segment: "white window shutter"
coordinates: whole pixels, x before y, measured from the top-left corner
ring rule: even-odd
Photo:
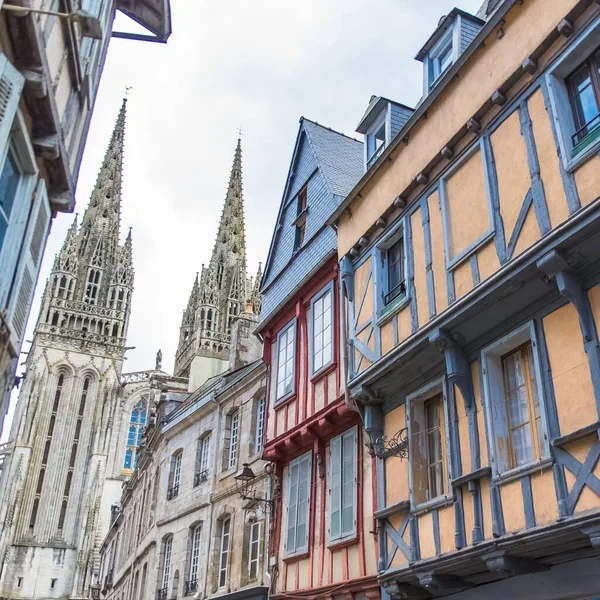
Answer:
[[[28,221],[16,274],[8,302],[7,320],[11,333],[11,343],[15,351],[19,353],[32,299],[40,268],[51,215],[48,196],[44,179],[40,178],[38,182]]]
[[[342,490],[341,484],[342,453],[342,440],[340,435],[331,440],[330,447],[330,499],[330,535],[331,539],[338,539],[341,535]]]
[[[24,76],[10,63],[5,55],[0,53],[0,150],[2,158],[6,154],[5,150],[10,137],[12,126],[16,113],[24,84]]]

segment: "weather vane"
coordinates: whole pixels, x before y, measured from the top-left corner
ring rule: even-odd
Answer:
[[[242,130],[241,126],[240,126],[237,131],[238,137],[239,138],[241,138],[243,134],[243,130]]]
[[[133,86],[125,86],[125,97],[128,97],[128,94],[131,89],[133,89]]]

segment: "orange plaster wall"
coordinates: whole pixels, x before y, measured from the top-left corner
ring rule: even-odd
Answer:
[[[462,489],[463,507],[465,527],[466,545],[472,545],[472,536],[474,521],[474,507],[473,498],[467,487],[463,485]]]
[[[473,289],[473,279],[471,265],[469,260],[466,260],[459,266],[453,270],[455,290],[455,295],[457,300]]]
[[[436,191],[428,197],[428,203],[430,222],[430,227],[432,251],[432,268],[434,276],[434,286],[435,294],[436,314],[442,312],[448,305],[447,283],[446,279],[445,256],[442,220],[439,202],[439,193]]]
[[[393,457],[385,459],[386,479],[386,507],[398,502],[409,498],[408,477],[408,461]],[[389,437],[393,436],[395,433],[406,426],[406,408],[404,404],[385,415],[384,426],[384,434]]]
[[[513,253],[513,257],[517,256],[536,242],[540,237],[540,231],[537,218],[532,204],[528,210],[522,229],[520,233]]]
[[[406,512],[391,515],[388,519],[389,522],[396,531],[398,531],[406,514]],[[405,556],[399,547],[392,562],[392,566],[399,566],[409,563],[410,557]],[[410,548],[410,532],[409,534],[410,527],[407,526],[404,534],[403,539]],[[388,544],[387,542],[388,555],[392,551],[393,545],[391,539],[387,536]]]
[[[588,294],[591,306],[592,311],[596,325],[597,330],[600,330],[600,285],[596,285],[588,291]]]
[[[411,215],[411,229],[414,263],[414,283],[416,292],[416,296],[418,323],[419,327],[423,326],[429,319],[429,315],[427,295],[426,269],[424,232],[422,222],[422,214],[420,208]]]
[[[358,311],[365,287],[368,281],[370,286],[371,272],[371,259],[369,258],[356,269],[354,277],[354,302],[355,310]],[[365,296],[365,299],[360,314],[355,314],[355,318],[358,317],[357,321],[357,326],[359,326],[372,317],[372,303],[373,305],[372,291],[368,290]],[[369,313],[369,301],[371,308]]]
[[[418,516],[418,525],[421,559],[423,559],[435,556],[435,546],[433,530],[433,518],[431,513],[425,513]]]
[[[575,308],[569,303],[543,318],[543,323],[552,373],[555,394],[561,435],[570,433],[597,420],[597,414],[588,362],[585,352],[577,314]]]
[[[399,312],[397,316],[398,328],[398,337],[399,343],[406,339],[411,335],[411,331],[410,310],[408,305]]]
[[[400,194],[441,148],[473,115],[522,63],[523,59],[532,53],[562,18],[577,4],[579,0],[531,0],[515,7],[505,16],[504,36],[500,41],[492,33],[471,61],[461,70],[460,77],[448,86],[428,112],[428,118],[419,122],[411,131],[409,146],[399,146],[391,163],[383,167],[362,192],[362,196],[352,203],[352,217],[344,215],[340,218],[338,232],[338,252],[342,257],[359,238],[391,204],[396,196]],[[554,141],[547,147],[555,153]]]
[[[479,369],[479,365],[478,361],[474,361],[471,365],[471,370],[472,380],[477,411],[477,417],[479,441],[480,453],[480,462],[481,466],[488,466],[488,455],[485,417],[483,409],[481,390],[481,386]]]
[[[544,103],[542,91],[538,90],[528,101],[528,105],[533,127],[533,132],[540,165],[541,177],[543,184],[552,228],[556,226],[568,218],[569,213],[559,168],[559,160],[549,118]]]
[[[492,518],[491,501],[489,485],[489,479],[482,479],[480,482],[480,492],[482,504],[483,520],[483,533],[484,539],[492,539],[493,525]]]
[[[332,576],[330,581],[333,583],[343,581],[343,557],[342,555],[343,549],[341,550],[333,551],[333,569]]]
[[[548,470],[538,473],[532,474],[530,478],[532,488],[536,525],[541,525],[550,523],[554,521],[558,518],[558,507],[555,490],[553,473],[550,467]]]
[[[501,485],[501,495],[506,533],[518,531],[525,528],[526,523],[525,518],[522,491],[520,479]]]
[[[491,140],[497,172],[500,209],[504,225],[505,241],[508,244],[516,223],[522,205],[526,195],[531,186],[525,143],[521,135],[520,129],[519,110],[515,110],[499,127],[491,136]]]
[[[470,444],[468,422],[465,406],[464,399],[458,386],[454,385],[454,389],[456,400],[456,406],[458,421],[459,438],[461,454],[462,474],[467,474],[471,472],[471,467]]]
[[[442,554],[456,550],[455,549],[455,537],[454,506],[452,505],[447,507],[442,507],[438,509],[438,514],[440,533],[440,550]]]
[[[486,190],[481,152],[478,150],[463,163],[461,167],[446,180],[446,195],[448,206],[450,237],[450,246],[453,259],[490,229],[490,218],[487,201]]]
[[[499,270],[500,264],[495,246],[493,240],[492,240],[480,248],[477,252],[478,265],[479,267],[480,281],[482,282]]]
[[[381,354],[384,355],[391,350],[394,346],[393,326],[392,321],[390,321],[381,327],[380,333],[381,343]]]
[[[588,204],[595,199],[600,196],[600,187],[599,183],[600,177],[600,159],[596,153],[595,155],[578,168],[574,173],[575,180],[577,189],[582,207]]]

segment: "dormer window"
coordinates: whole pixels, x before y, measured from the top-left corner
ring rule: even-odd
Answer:
[[[367,163],[367,168],[369,168],[377,159],[381,154],[386,145],[386,125],[385,112],[384,112],[367,134],[366,139]]]
[[[453,41],[452,30],[450,30],[448,35],[444,36],[440,42],[439,46],[431,52],[429,59],[429,85],[430,89],[434,86],[436,82],[454,62],[453,57]]]

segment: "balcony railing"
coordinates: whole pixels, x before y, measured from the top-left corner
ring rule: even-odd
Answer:
[[[392,289],[384,297],[384,305],[388,304],[398,297],[406,293],[406,288],[405,281],[402,281]]]
[[[156,600],[167,600],[168,596],[168,589],[169,588],[165,587],[157,590],[156,596]]]
[[[208,475],[209,471],[210,470],[206,469],[205,470],[195,473],[194,478],[194,486],[198,486],[198,485],[207,481],[208,479]]]
[[[170,500],[178,496],[179,492],[179,484],[168,489],[167,495],[167,499]]]
[[[575,133],[572,137],[573,144],[575,146],[584,140],[590,133],[594,132],[600,128],[600,114],[598,114],[577,131]]]
[[[193,594],[197,592],[198,584],[198,580],[196,579],[191,579],[193,580],[186,581],[184,585],[184,596],[192,595]]]

